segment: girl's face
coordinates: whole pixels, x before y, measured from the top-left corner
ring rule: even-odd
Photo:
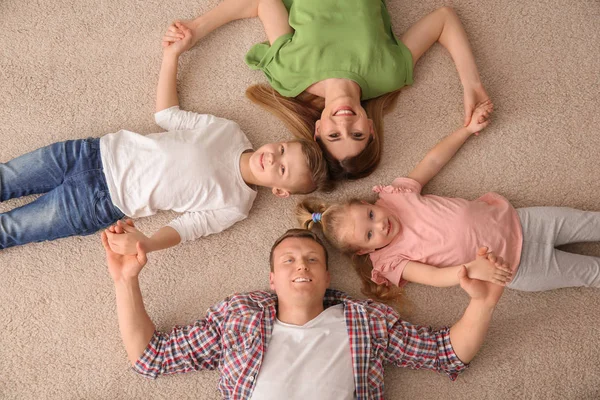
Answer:
[[[398,219],[386,208],[366,203],[349,205],[348,217],[344,221],[339,231],[341,236],[342,242],[348,244],[353,247],[361,249],[357,254],[365,254],[387,246],[400,231],[401,227]]]
[[[318,137],[327,149],[329,153],[339,161],[356,156],[364,150],[371,137],[374,133],[372,120],[368,118],[366,112],[359,101],[354,101],[350,98],[343,97],[335,100],[328,104],[322,112],[321,119],[316,122],[315,141]]]

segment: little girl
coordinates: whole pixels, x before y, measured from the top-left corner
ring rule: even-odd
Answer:
[[[600,287],[600,258],[569,253],[555,249],[555,246],[575,242],[600,241],[600,213],[581,211],[569,208],[541,207],[514,209],[505,198],[495,193],[488,193],[473,201],[420,194],[421,190],[448,162],[470,135],[486,127],[490,104],[476,108],[472,123],[446,137],[433,148],[408,176],[398,178],[388,186],[376,186],[373,190],[380,195],[375,204],[354,200],[341,204],[328,204],[309,198],[297,206],[298,220],[306,229],[320,223],[327,239],[341,250],[358,256],[363,255],[370,274],[361,273],[365,293],[379,298],[389,284],[401,286],[408,281],[442,287],[458,285],[457,270],[465,263],[469,276],[501,284],[513,289],[535,291],[576,286]],[[499,267],[492,271],[468,268],[472,253],[478,246],[485,246],[512,265],[512,275]],[[369,277],[378,287],[368,282]],[[360,273],[360,266],[355,265]]]

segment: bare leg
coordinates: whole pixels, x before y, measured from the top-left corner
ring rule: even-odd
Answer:
[[[449,51],[458,71],[460,79],[464,89],[465,127],[470,122],[473,111],[477,106],[490,98],[483,87],[466,33],[458,17],[451,7],[442,7],[429,14],[410,27],[400,39],[409,48],[413,57],[413,66],[420,58],[437,40]]]

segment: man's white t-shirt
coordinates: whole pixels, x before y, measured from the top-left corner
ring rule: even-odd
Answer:
[[[182,242],[219,232],[247,217],[257,193],[246,184],[241,175],[239,162],[241,154],[248,150],[252,150],[252,146],[238,125],[229,120],[182,110],[177,105],[156,113],[155,118],[157,124],[168,132],[143,135],[124,130],[103,136],[100,140],[102,162],[111,198],[115,206],[129,217],[149,216],[160,210],[173,210],[183,214],[168,224],[179,233]]]
[[[349,341],[345,319],[343,305],[339,304],[328,308],[312,320],[302,326],[291,325],[276,320],[271,337],[266,350],[252,395],[252,400],[279,400],[283,399],[338,400],[355,399],[355,389],[353,367]]]

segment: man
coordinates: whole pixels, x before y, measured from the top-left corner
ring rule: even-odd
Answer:
[[[134,371],[147,377],[205,369],[220,369],[219,390],[226,399],[382,399],[384,390],[383,367],[385,362],[405,367],[432,369],[446,373],[453,381],[472,359],[482,344],[496,304],[504,288],[486,282],[468,279],[465,267],[459,273],[461,286],[472,298],[462,318],[453,327],[435,331],[403,321],[391,307],[369,300],[356,300],[341,292],[328,289],[330,279],[326,249],[315,233],[300,229],[291,229],[278,239],[272,247],[270,257],[270,285],[276,294],[262,291],[234,295],[209,309],[206,317],[191,325],[175,328],[170,334],[157,331],[144,308],[138,277],[147,260],[144,250],[138,242],[138,255],[123,256],[110,251],[105,231],[102,236],[110,273],[115,283],[119,324],[126,350]],[[480,250],[477,260],[503,264],[501,260]]]

